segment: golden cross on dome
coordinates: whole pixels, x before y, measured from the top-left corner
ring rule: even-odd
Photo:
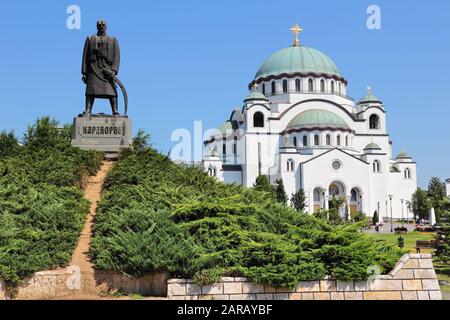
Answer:
[[[298,38],[299,34],[304,30],[297,24],[295,24],[290,30],[295,36],[294,46],[299,46],[300,43]]]

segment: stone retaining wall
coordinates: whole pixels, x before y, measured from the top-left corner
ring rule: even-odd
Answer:
[[[198,286],[192,280],[180,279],[172,279],[167,282],[167,293],[169,299],[178,300],[441,300],[442,298],[436,274],[432,264],[432,256],[428,254],[408,254],[403,256],[392,271],[387,275],[381,275],[376,280],[368,281],[337,281],[329,279],[317,281],[301,281],[295,290],[273,288],[265,285],[252,283],[247,279],[234,277],[222,278],[222,282],[211,285]]]
[[[13,295],[7,292],[4,281],[0,279],[0,300],[15,298],[19,300],[41,300],[67,298],[73,298],[91,296],[97,296],[109,290],[119,290],[129,293],[137,293],[149,296],[167,296],[167,285],[166,287],[167,274],[163,273],[156,273],[139,278],[131,278],[125,275],[113,272],[105,272],[95,271],[94,274],[87,272],[81,272],[77,273],[73,268],[69,267],[64,269],[38,272],[34,275],[25,279],[24,283],[15,289]]]

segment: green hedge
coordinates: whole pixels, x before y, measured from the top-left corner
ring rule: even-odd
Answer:
[[[138,276],[155,271],[169,271],[173,277],[195,278],[198,283],[210,283],[222,276],[245,276],[258,283],[264,283],[279,287],[294,287],[299,280],[317,280],[329,275],[341,280],[355,279],[360,280],[367,279],[368,266],[378,265],[384,273],[392,268],[402,254],[399,249],[378,243],[360,232],[360,225],[343,224],[335,226],[275,202],[271,194],[217,182],[203,173],[200,168],[176,165],[166,157],[151,149],[141,148],[139,152],[127,152],[107,177],[104,192],[98,208],[92,245],[92,253],[97,269],[118,271],[133,276]]]
[[[6,281],[7,285],[13,287],[19,284],[27,276],[39,271],[63,266],[69,262],[89,209],[89,203],[84,198],[81,187],[87,174],[93,174],[99,169],[102,159],[102,153],[82,151],[70,146],[70,126],[58,127],[58,123],[47,117],[38,120],[34,125],[30,126],[23,140],[23,145],[19,145],[18,139],[11,133],[1,132],[0,137],[0,278]]]

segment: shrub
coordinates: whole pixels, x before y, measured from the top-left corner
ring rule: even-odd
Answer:
[[[24,140],[24,146],[19,146],[16,137],[12,134],[1,134],[1,150],[15,150],[11,152],[2,152],[0,159],[0,277],[11,287],[20,284],[25,277],[41,270],[63,266],[69,261],[89,209],[89,203],[84,197],[80,187],[86,174],[94,174],[100,166],[102,154],[84,151],[70,146],[70,126],[59,128],[57,122],[48,118],[38,119],[34,125],[30,126]]]
[[[379,218],[378,211],[375,211],[373,215],[372,220],[373,225],[375,225],[379,222]]]
[[[254,189],[260,191],[270,193],[270,194],[274,193],[274,190],[272,186],[268,177],[264,175],[261,175],[257,177],[254,186],[253,184]]]
[[[104,186],[105,190],[98,207],[91,253],[97,269],[118,271],[133,276],[139,276],[152,271],[168,271],[172,276],[191,278],[202,284],[214,282],[222,276],[245,276],[256,282],[281,287],[294,287],[301,280],[316,280],[328,275],[341,279],[366,279],[368,265],[379,264],[382,272],[389,270],[397,261],[401,254],[398,249],[376,242],[371,238],[359,232],[360,226],[336,226],[297,211],[277,202],[268,190],[268,178],[258,178],[255,188],[247,189],[239,186],[223,184],[207,176],[200,168],[177,165],[151,148],[147,148],[138,152],[127,152],[108,175]]]
[[[367,221],[367,217],[363,212],[359,211],[357,212],[353,215],[353,218],[352,216],[354,222],[365,222]]]

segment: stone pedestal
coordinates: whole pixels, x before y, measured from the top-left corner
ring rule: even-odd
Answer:
[[[114,116],[101,114],[99,115],[88,115],[90,116],[81,115],[75,118],[72,133],[72,145],[85,150],[95,150],[110,153],[117,153],[124,149],[132,146],[131,120],[125,116]]]

